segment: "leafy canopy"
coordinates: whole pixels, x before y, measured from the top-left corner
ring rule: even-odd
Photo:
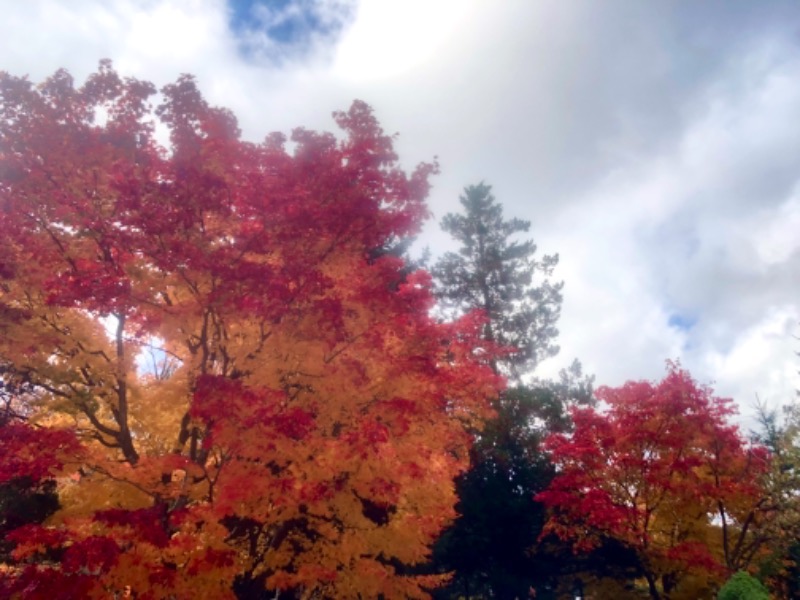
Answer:
[[[757,515],[754,511],[764,496],[763,477],[769,468],[770,456],[765,448],[747,443],[728,419],[733,412],[731,401],[713,396],[711,390],[699,385],[677,366],[672,364],[662,382],[629,382],[618,388],[602,387],[595,393],[606,409],[578,408],[573,410],[574,430],[571,434],[553,434],[546,442],[559,472],[548,489],[537,496],[552,510],[545,530],[572,541],[577,548],[590,549],[606,538],[616,539],[635,552],[654,599],[671,596],[685,577],[694,574],[716,577],[723,575],[746,548],[751,551],[749,532]]]
[[[430,544],[454,514],[453,478],[467,466],[470,432],[479,426],[502,382],[490,369],[493,348],[479,341],[482,321],[473,315],[442,325],[428,317],[433,302],[428,274],[407,269],[402,260],[384,251],[420,228],[434,164],[421,164],[410,176],[399,169],[391,143],[364,102],[334,115],[343,137],[295,128],[289,152],[284,135],[271,133],[262,143],[242,142],[234,115],[206,103],[190,75],[164,87],[157,106],[152,83],[120,77],[107,61],[79,88],[63,70],[36,87],[24,78],[0,74],[0,350],[0,375],[14,422],[0,432],[0,483],[19,477],[56,479],[62,509],[44,525],[31,524],[8,534],[15,562],[0,575],[2,595],[100,598],[129,584],[140,598],[251,597],[266,589],[281,590],[281,597],[423,597],[441,578],[411,576],[409,567],[427,559]],[[157,142],[166,129],[169,147]]]

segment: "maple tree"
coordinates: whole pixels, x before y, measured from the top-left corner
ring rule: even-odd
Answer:
[[[770,455],[764,447],[747,443],[728,419],[734,413],[730,401],[713,396],[711,390],[698,384],[676,365],[671,365],[665,378],[660,383],[629,382],[619,388],[601,387],[595,394],[606,408],[574,408],[574,432],[549,436],[546,444],[559,471],[548,489],[537,496],[552,510],[545,530],[572,541],[576,548],[590,549],[604,537],[616,539],[635,552],[652,598],[679,598],[681,582],[694,576],[707,579],[710,586],[740,566],[744,548],[748,548],[754,519],[768,517],[757,510],[764,493],[763,478],[770,465]],[[756,553],[758,545],[748,550]]]
[[[129,584],[140,598],[250,597],[268,588],[289,597],[424,597],[443,577],[413,575],[410,566],[427,560],[431,543],[454,515],[454,478],[467,466],[471,431],[478,430],[503,382],[489,367],[496,350],[480,335],[485,322],[475,312],[444,324],[431,319],[430,276],[410,269],[388,249],[418,230],[427,213],[424,202],[435,164],[422,164],[410,176],[399,169],[391,141],[362,101],[334,115],[343,137],[296,128],[289,139],[273,133],[261,143],[243,142],[233,114],[207,104],[190,75],[164,87],[156,107],[152,83],[119,76],[107,61],[79,88],[63,69],[38,86],[8,74],[0,75],[0,371],[10,421],[0,431],[0,483],[22,476],[57,482],[61,509],[43,524],[31,523],[6,534],[14,559],[0,573],[0,589],[6,597],[102,597]]]

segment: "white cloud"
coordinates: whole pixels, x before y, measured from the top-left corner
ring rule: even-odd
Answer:
[[[369,0],[361,3],[357,19],[337,49],[333,70],[334,75],[346,81],[359,82],[385,82],[396,78],[410,75],[412,71],[430,68],[430,63],[455,50],[453,39],[458,29],[479,8],[474,0],[461,1],[456,9],[449,3],[424,0],[411,0],[401,3],[388,3],[377,0]]]
[[[439,154],[443,172],[435,181],[430,205],[437,217],[456,209],[462,186],[486,179],[510,215],[529,219],[541,252],[562,254],[557,276],[566,281],[560,356],[544,366],[553,372],[577,355],[602,383],[617,384],[628,378],[660,378],[665,359],[678,358],[700,379],[747,404],[756,392],[776,402],[792,399],[800,345],[791,335],[800,332],[798,226],[800,222],[800,43],[792,29],[800,16],[796,2],[746,3],[705,2],[676,5],[620,0],[599,4],[581,2],[362,0],[340,37],[320,35],[305,53],[292,53],[279,62],[240,53],[241,42],[228,27],[230,11],[223,0],[119,0],[115,2],[34,0],[9,4],[0,22],[3,69],[39,80],[65,65],[80,81],[106,56],[124,73],[166,84],[184,72],[193,72],[211,102],[232,108],[249,140],[298,125],[331,130],[331,110],[346,108],[355,97],[372,103],[387,132],[400,131],[398,149],[406,167]],[[447,247],[448,241],[432,223],[424,234],[435,250]],[[344,8],[340,0],[315,2],[332,19]]]
[[[704,369],[715,375],[715,388],[720,395],[733,397],[738,401],[742,415],[752,418],[757,398],[773,407],[789,402],[800,388],[797,362],[785,359],[797,350],[798,342],[794,336],[800,316],[796,305],[770,307],[764,315],[754,323],[738,333],[732,347],[726,351],[709,347],[699,359]]]
[[[762,263],[768,265],[780,264],[792,259],[794,254],[800,249],[800,204],[800,184],[794,188],[790,198],[782,204],[774,211],[762,215],[750,230],[751,241],[759,258]]]

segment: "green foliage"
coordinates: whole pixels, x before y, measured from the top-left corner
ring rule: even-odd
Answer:
[[[777,592],[786,597],[796,598],[800,592],[800,545],[797,541],[800,537],[800,409],[795,405],[785,406],[782,411],[770,409],[763,404],[757,404],[760,428],[757,434],[758,440],[769,449],[773,457],[772,468],[765,478],[765,485],[768,491],[765,506],[769,509],[771,518],[762,523],[758,523],[758,534],[765,540],[768,553],[760,559],[759,575]]]
[[[537,587],[550,575],[547,563],[537,558],[532,552],[546,518],[542,505],[534,500],[534,495],[546,488],[553,476],[552,466],[539,449],[543,433],[541,416],[550,412],[558,400],[552,390],[518,387],[507,392],[496,402],[497,418],[488,423],[471,452],[472,468],[456,481],[460,500],[457,506],[460,516],[435,547],[435,558],[444,569],[456,571],[454,579],[441,596],[477,593],[502,598],[524,597],[530,585]]]
[[[546,516],[543,507],[533,496],[546,489],[554,474],[552,464],[541,448],[541,440],[552,431],[567,431],[571,425],[567,409],[570,405],[591,403],[593,379],[584,376],[577,360],[555,381],[541,381],[507,390],[494,404],[497,417],[487,422],[471,449],[471,468],[457,480],[459,518],[443,535],[433,551],[438,570],[456,572],[449,586],[436,595],[443,598],[471,597],[526,598],[531,585],[544,595],[555,574],[574,557],[556,540],[541,545],[539,539]],[[512,351],[497,358],[492,365],[496,371],[517,380],[533,371],[540,361],[557,353],[555,325],[560,313],[562,284],[548,281],[558,260],[556,255],[535,259],[536,246],[533,241],[513,239],[528,231],[531,223],[517,219],[504,220],[502,206],[495,201],[489,185],[468,186],[461,198],[464,214],[447,214],[441,226],[460,244],[459,251],[444,255],[433,268],[441,308],[452,317],[479,309],[487,318],[481,337]]]
[[[532,240],[518,241],[512,239],[515,235],[528,232],[531,223],[518,219],[504,220],[502,208],[491,193],[491,187],[482,183],[465,188],[465,195],[460,198],[465,214],[447,214],[442,221],[442,228],[461,244],[458,253],[446,253],[431,270],[439,285],[437,294],[444,307],[457,315],[476,309],[482,310],[490,320],[485,326],[484,337],[503,346],[516,349],[514,353],[497,362],[496,367],[515,378],[534,369],[544,359],[559,352],[555,340],[558,333],[556,323],[560,315],[563,283],[552,283],[549,278],[558,262],[558,255],[546,255],[538,260],[534,258],[537,248]]]
[[[720,600],[769,600],[769,594],[767,590],[759,580],[753,577],[746,572],[741,571],[734,574],[721,589],[717,597]]]

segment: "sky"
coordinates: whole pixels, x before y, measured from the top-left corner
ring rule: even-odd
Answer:
[[[661,379],[667,360],[678,360],[699,381],[736,400],[745,416],[752,414],[756,398],[775,406],[795,401],[800,376],[800,151],[800,2],[773,0],[640,1],[636,0],[211,0],[30,0],[6,4],[0,24],[0,69],[38,81],[65,67],[81,82],[107,57],[121,73],[164,85],[192,72],[209,102],[233,109],[247,139],[258,140],[271,131],[289,132],[295,126],[334,131],[331,113],[359,98],[371,104],[385,131],[399,133],[396,147],[406,168],[438,156],[441,167],[428,202],[433,215],[418,241],[437,254],[455,248],[437,226],[443,214],[458,210],[463,187],[483,181],[490,184],[507,217],[526,218],[541,253],[561,256],[554,278],[565,282],[559,355],[540,366],[539,376],[552,375],[578,357],[599,385],[619,385],[628,379]]]

